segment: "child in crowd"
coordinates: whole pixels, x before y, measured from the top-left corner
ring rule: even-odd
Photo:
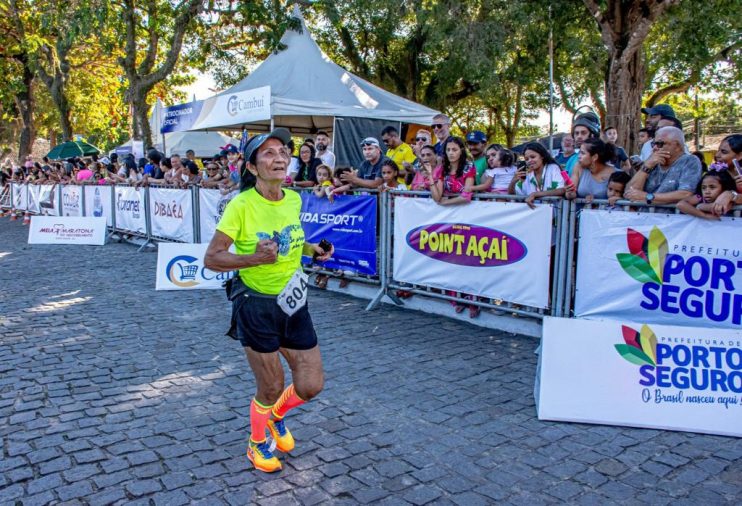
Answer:
[[[381,170],[383,182],[380,188],[381,191],[396,190],[406,190],[408,189],[406,185],[399,182],[399,167],[392,159],[386,159],[382,164]]]
[[[332,177],[332,169],[328,166],[324,164],[318,165],[315,172],[318,183],[313,189],[314,193],[318,198],[329,197],[334,188]]]
[[[677,207],[680,212],[694,216],[711,220],[720,220],[719,216],[713,213],[713,205],[717,198],[725,191],[735,191],[735,182],[727,171],[712,171],[704,174],[696,189],[696,194],[688,197],[678,203]]]
[[[628,173],[621,171],[617,171],[612,173],[609,178],[606,192],[610,206],[614,206],[618,200],[622,200],[625,188],[631,178]]]
[[[480,183],[487,188],[485,191],[498,194],[508,194],[509,185],[518,169],[515,165],[515,156],[513,152],[498,145],[491,145],[486,149],[487,167]]]
[[[328,194],[328,198],[332,203],[335,196],[344,194],[352,189],[352,185],[344,183],[341,179],[341,175],[352,171],[351,167],[342,167],[336,169],[333,174],[332,179],[333,184],[333,188]]]

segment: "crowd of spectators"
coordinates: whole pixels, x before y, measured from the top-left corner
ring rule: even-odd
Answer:
[[[365,137],[358,145],[364,161],[355,168],[337,166],[330,135],[325,130],[305,139],[297,148],[292,141],[289,146],[292,156],[285,185],[312,189],[315,196],[333,201],[336,196],[355,191],[425,191],[439,206],[467,205],[477,193],[521,195],[531,208],[540,197],[556,197],[607,200],[610,206],[620,200],[646,204],[676,205],[680,212],[706,219],[718,219],[742,201],[742,134],[732,134],[723,139],[708,168],[701,153],[689,153],[680,123],[670,105],[661,104],[641,111],[645,116],[645,127],[636,132],[639,144],[635,155],[629,156],[622,147],[615,145],[620,133],[612,126],[601,128],[599,117],[591,111],[576,115],[569,134],[562,136],[560,149],[552,152],[539,142],[528,142],[517,152],[499,144],[489,143],[485,133],[474,129],[460,138],[451,134],[451,120],[444,114],[435,115],[429,129],[418,128],[411,143],[406,143],[395,126],[386,126],[375,136]],[[20,167],[7,158],[0,168],[0,188],[9,182],[36,184],[131,184],[137,186],[157,185],[178,188],[195,186],[218,189],[226,196],[254,185],[254,176],[247,170],[239,148],[228,144],[212,157],[199,159],[192,150],[167,157],[155,149],[148,150],[146,158],[136,159],[131,155],[119,157],[115,154],[57,161],[27,159]],[[469,308],[473,317],[479,312]]]

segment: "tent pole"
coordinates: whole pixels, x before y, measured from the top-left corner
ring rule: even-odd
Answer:
[[[274,129],[274,125],[275,125],[274,121],[274,117],[272,116],[271,115],[270,126],[270,131],[273,131]]]

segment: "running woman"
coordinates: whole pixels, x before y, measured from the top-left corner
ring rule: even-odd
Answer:
[[[287,175],[290,154],[286,146],[290,139],[289,131],[279,127],[268,134],[257,135],[248,142],[244,151],[247,168],[256,178],[255,186],[234,197],[227,206],[205,255],[205,266],[215,271],[239,270],[239,278],[247,291],[233,299],[233,317],[238,337],[245,350],[248,362],[255,376],[257,390],[250,407],[250,436],[246,454],[257,470],[267,472],[280,471],[281,463],[272,451],[266,436],[267,430],[281,452],[290,452],[294,447],[294,440],[284,421],[287,412],[319,394],[323,387],[323,368],[317,338],[306,302],[308,286],[300,264],[302,253],[323,262],[332,256],[333,248],[328,246],[326,251],[318,245],[306,242],[299,217],[301,200],[298,194],[281,186]],[[285,358],[291,370],[293,383],[284,389],[284,371],[278,353]],[[227,251],[233,243],[237,253]]]

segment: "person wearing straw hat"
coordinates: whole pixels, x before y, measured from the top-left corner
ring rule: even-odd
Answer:
[[[279,451],[288,452],[294,448],[294,440],[283,420],[288,411],[307,402],[322,390],[324,381],[322,362],[316,334],[306,303],[308,287],[301,266],[301,255],[313,256],[317,261],[327,261],[335,249],[326,241],[316,244],[306,242],[300,221],[301,199],[296,192],[281,187],[287,175],[290,154],[286,146],[290,139],[289,130],[278,128],[269,133],[255,136],[245,145],[244,154],[247,169],[256,179],[255,185],[233,198],[227,206],[205,255],[204,263],[207,268],[220,272],[239,270],[239,275],[230,282],[229,297],[233,303],[231,336],[239,340],[244,348],[257,385],[257,391],[250,405],[250,436],[246,454],[257,470],[267,472],[280,471],[281,465],[266,437],[268,430]],[[279,354],[285,358],[291,370],[293,382],[284,390],[284,373]],[[228,251],[234,244],[235,254]]]

